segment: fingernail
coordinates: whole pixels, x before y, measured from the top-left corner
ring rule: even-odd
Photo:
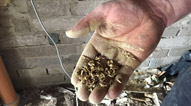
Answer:
[[[79,30],[72,28],[74,29],[71,29],[65,32],[67,37],[74,38],[78,38],[88,34],[90,31],[89,27],[86,27],[82,29],[77,29]]]
[[[66,36],[68,37],[72,37],[73,33],[73,31],[71,30],[69,30],[65,32]]]

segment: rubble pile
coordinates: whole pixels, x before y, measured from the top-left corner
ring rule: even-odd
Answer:
[[[102,103],[107,105],[108,106],[160,106],[161,103],[164,98],[168,93],[171,89],[175,81],[176,77],[177,76],[168,76],[167,77],[166,72],[163,72],[157,69],[149,69],[145,70],[138,70],[133,73],[128,82],[123,92],[119,97],[112,101],[108,98],[105,98],[102,102]]]
[[[100,104],[96,105],[97,106],[160,106],[161,103],[164,98],[168,93],[173,85],[176,79],[176,76],[167,76],[166,73],[157,69],[149,69],[147,70],[138,70],[133,73],[128,82],[124,90],[119,97],[118,97],[114,100],[110,100],[109,98],[105,97],[105,98]],[[19,92],[20,96],[20,105],[23,106],[75,106],[76,103],[75,98],[75,92],[72,86],[69,87],[64,85],[42,89],[38,89],[26,90]],[[78,100],[79,106],[95,106],[95,105],[90,104],[87,100],[87,102],[83,102]],[[1,102],[0,105],[1,106]]]

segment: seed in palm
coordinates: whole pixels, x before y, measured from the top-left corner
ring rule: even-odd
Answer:
[[[89,91],[91,92],[95,87],[107,87],[111,85],[114,80],[115,77],[117,73],[117,70],[119,70],[120,66],[118,63],[113,60],[107,59],[106,57],[99,55],[92,59],[88,57],[84,56],[83,57],[84,62],[84,66],[80,68],[76,71],[76,75],[82,84],[83,84],[87,86]]]

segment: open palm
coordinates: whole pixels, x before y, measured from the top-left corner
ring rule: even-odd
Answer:
[[[106,88],[97,87],[91,92],[88,91],[86,86],[82,85],[78,86],[78,96],[80,100],[85,101],[89,99],[90,102],[95,104],[100,103],[103,98],[104,98],[106,94],[112,99],[116,98],[120,93],[123,89],[124,86],[127,82],[134,69],[139,66],[141,62],[145,60],[151,53],[157,45],[164,29],[162,21],[157,17],[148,9],[146,5],[139,4],[131,0],[117,0],[104,3],[99,6],[82,19],[70,30],[66,32],[66,36],[73,38],[77,38],[87,34],[88,33],[95,30],[95,32],[86,46],[82,54],[88,57],[93,58],[99,54],[103,55],[109,59],[112,59],[119,63],[122,66],[120,70],[118,70],[116,78],[120,79],[121,83],[115,80],[110,87]],[[72,82],[76,87],[80,83],[78,79],[74,73],[72,76]],[[79,60],[73,73],[81,67],[83,66],[82,55]]]

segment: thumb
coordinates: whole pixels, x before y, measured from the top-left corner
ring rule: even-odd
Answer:
[[[91,12],[86,16],[80,20],[79,21],[75,26],[70,29],[71,30],[66,31],[66,36],[70,37],[71,38],[76,38],[81,37],[93,31],[100,26],[106,16],[109,9],[108,8],[105,4],[103,4],[99,6]]]
[[[83,36],[89,33],[90,32],[94,31],[96,28],[100,26],[101,22],[101,20],[95,19],[98,17],[93,18],[92,16],[91,18],[87,16],[83,18],[75,25],[75,26],[70,29],[71,30],[66,31],[66,36],[72,38],[78,38]]]

